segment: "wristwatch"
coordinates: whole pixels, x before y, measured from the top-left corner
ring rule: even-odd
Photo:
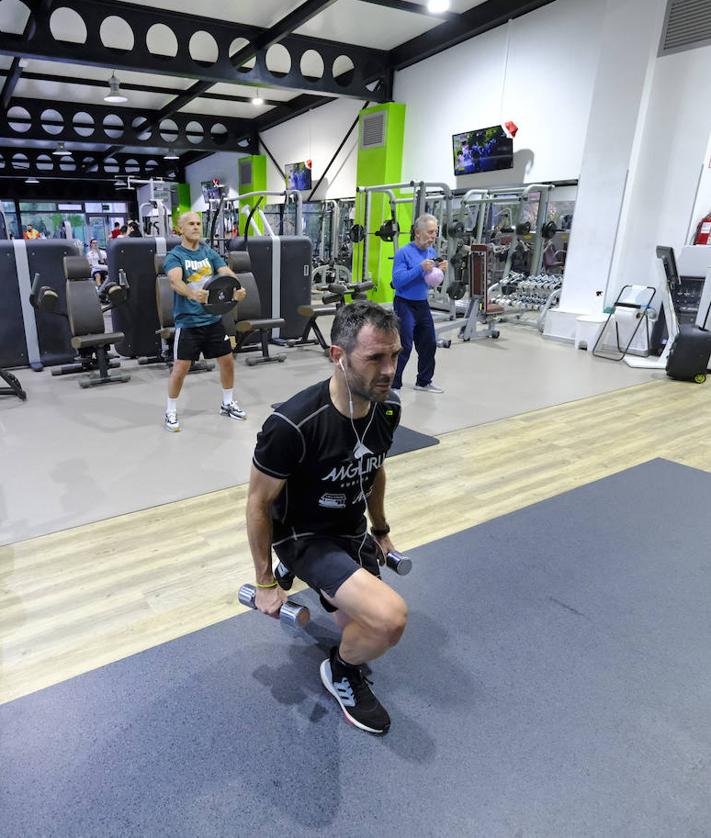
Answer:
[[[388,524],[384,524],[386,525],[382,528],[371,527],[370,531],[373,536],[378,537],[382,537],[388,535],[390,532],[390,528]]]

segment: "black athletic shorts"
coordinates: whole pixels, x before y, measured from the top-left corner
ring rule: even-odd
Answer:
[[[341,585],[361,567],[380,579],[380,566],[378,560],[382,553],[376,541],[369,535],[355,537],[317,536],[283,540],[274,546],[274,551],[281,562],[293,573],[317,592],[325,610],[332,612],[338,610],[321,595],[321,590],[333,597]]]
[[[205,326],[183,327],[177,327],[175,331],[174,344],[174,360],[197,361],[202,353],[205,359],[216,358],[231,353],[232,349],[231,343],[221,320],[213,324]]]

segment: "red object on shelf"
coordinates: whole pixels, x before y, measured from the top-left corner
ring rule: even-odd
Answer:
[[[697,228],[694,240],[694,245],[708,245],[711,237],[711,211],[701,220]]]
[[[513,139],[515,137],[518,130],[518,126],[512,121],[508,121],[504,123],[504,127]]]

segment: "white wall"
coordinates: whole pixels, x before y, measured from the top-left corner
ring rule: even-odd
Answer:
[[[343,98],[318,108],[264,132],[261,137],[281,168],[280,172],[267,156],[267,190],[280,191],[284,189],[284,165],[312,159],[312,184],[315,186],[349,128],[353,123],[364,103],[358,100]],[[355,195],[357,153],[356,147],[358,133],[356,127],[329,170],[314,199],[350,197]]]
[[[230,199],[238,196],[238,159],[246,155],[241,153],[231,152],[217,152],[187,167],[186,172],[186,178],[190,188],[192,211],[203,212],[208,208],[202,196],[201,183],[217,177],[227,188],[225,196]]]
[[[599,38],[605,0],[559,0],[395,74],[394,100],[407,103],[403,178],[447,182],[460,188],[578,178],[599,54]],[[515,170],[454,178],[451,145],[452,134],[501,123],[512,119],[520,129],[514,140]]]
[[[619,232],[618,254],[607,297],[614,299],[617,289],[624,283],[654,284],[657,276],[655,248],[658,244],[672,246],[677,253],[693,234],[697,223],[711,208],[711,179],[708,167],[709,137],[711,133],[711,114],[698,83],[711,74],[711,47],[704,47],[656,59],[653,86],[646,118],[635,176],[628,190],[626,219]]]

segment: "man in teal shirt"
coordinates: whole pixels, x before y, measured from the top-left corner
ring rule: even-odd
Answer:
[[[234,399],[234,364],[231,344],[219,316],[208,312],[203,305],[208,299],[208,292],[202,288],[203,281],[215,273],[233,275],[220,255],[200,241],[201,221],[197,213],[189,212],[179,217],[178,228],[181,234],[181,243],[166,254],[164,268],[174,292],[174,318],[175,324],[174,361],[169,383],[169,390],[164,423],[166,429],[175,432],[180,430],[177,412],[177,402],[185,378],[193,362],[199,359],[201,352],[206,358],[215,358],[219,366],[222,394],[220,414],[233,419],[245,419],[247,414]],[[243,288],[235,292],[234,299],[239,302],[247,296]]]

